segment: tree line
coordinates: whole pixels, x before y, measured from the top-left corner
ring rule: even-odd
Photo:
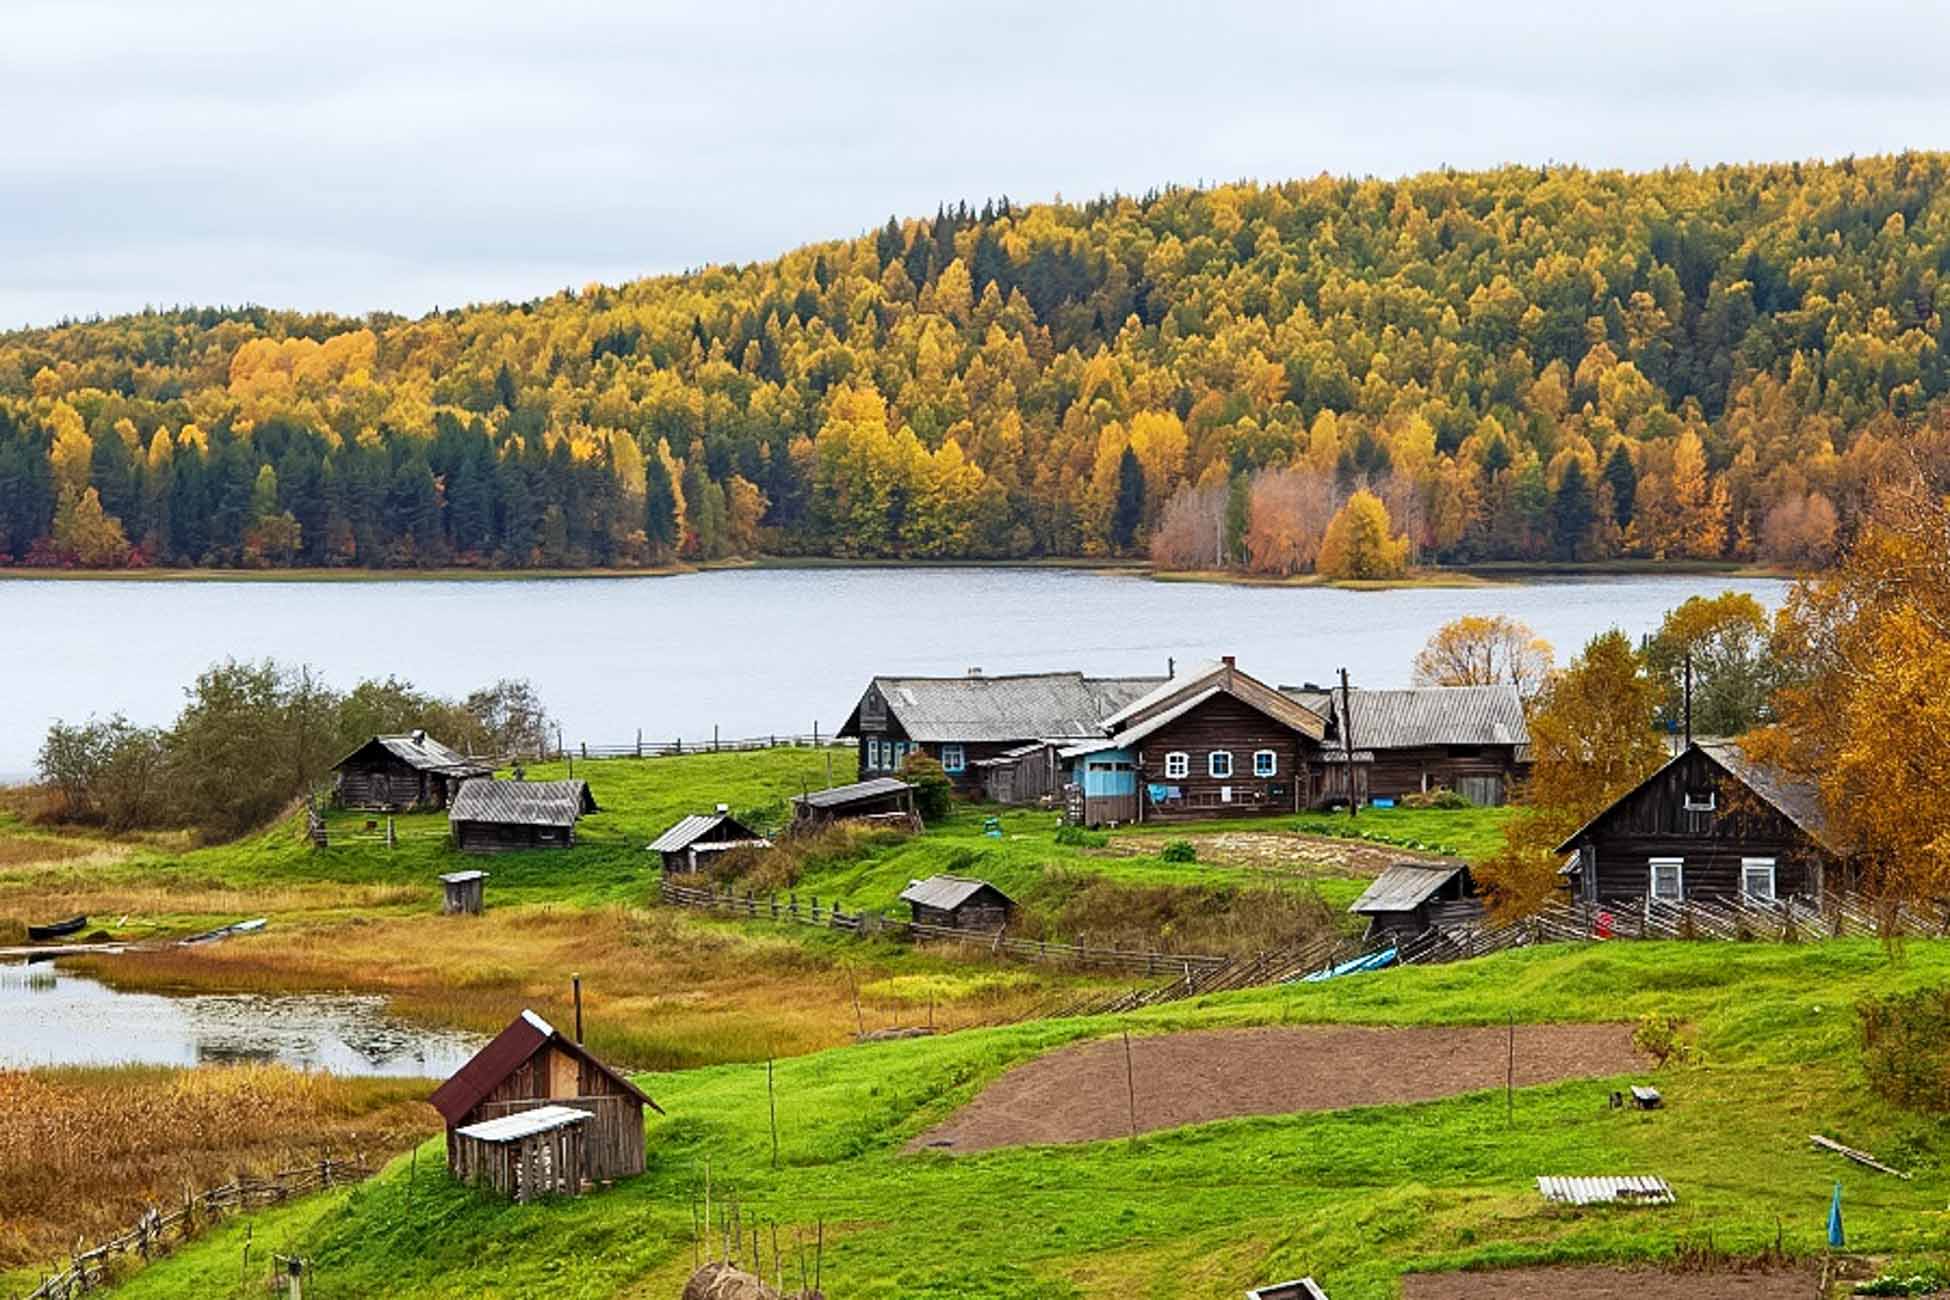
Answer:
[[[0,334],[0,558],[28,565],[632,566],[767,553],[875,557],[1152,556],[1163,564],[1289,574],[1318,568],[1333,520],[1358,498],[1366,564],[1653,557],[1825,564],[1860,530],[1871,484],[1918,431],[1950,421],[1949,154],[1908,154],[1833,162],[1622,172],[1553,167],[1175,189],[1075,203],[961,205],[764,261],[424,315],[349,318],[256,308],[160,310]]]

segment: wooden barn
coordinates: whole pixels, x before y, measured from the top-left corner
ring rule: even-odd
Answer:
[[[408,734],[375,736],[335,764],[334,802],[345,808],[395,812],[445,809],[463,782],[493,775],[490,765],[464,757],[431,738],[423,730]]]
[[[448,1165],[455,1178],[486,1181],[503,1193],[521,1199],[552,1192],[579,1193],[584,1185],[642,1173],[645,1166],[644,1107],[662,1114],[661,1108],[625,1076],[607,1066],[532,1011],[526,1010],[428,1098],[445,1122]],[[559,1114],[565,1109],[585,1116],[581,1122]]]
[[[995,886],[983,880],[951,875],[936,875],[923,880],[911,881],[898,897],[910,905],[912,922],[973,932],[992,933],[1005,928],[1016,905]]]
[[[1530,773],[1529,739],[1522,698],[1513,686],[1492,686],[1355,689],[1345,694],[1312,686],[1280,689],[1328,720],[1327,736],[1313,763],[1318,803],[1346,802],[1349,727],[1353,749],[1355,791],[1361,803],[1448,788],[1482,807],[1507,804]]]
[[[1693,742],[1559,845],[1559,852],[1574,855],[1563,870],[1574,899],[1590,903],[1623,904],[1649,900],[1678,903],[1691,899],[1743,897],[1763,902],[1789,897],[1819,898],[1827,888],[1846,886],[1844,858],[1830,840],[1816,789],[1751,759],[1733,742]]]
[[[907,782],[891,777],[879,777],[793,797],[793,831],[798,832],[817,829],[836,822],[847,821],[881,822],[920,829],[920,818],[915,806],[913,787]]]
[[[719,804],[712,815],[695,814],[687,816],[672,826],[647,847],[647,851],[661,854],[664,871],[675,873],[696,872],[717,854],[739,848],[771,848],[771,842],[731,816],[728,805]]]
[[[1348,910],[1367,919],[1366,938],[1411,938],[1432,929],[1467,929],[1480,925],[1485,913],[1468,866],[1461,863],[1394,863],[1383,871]]]
[[[974,766],[978,769],[979,783],[976,794],[989,802],[1015,805],[1048,803],[1061,796],[1067,773],[1067,765],[1060,756],[1064,744],[1052,741],[1035,741],[1003,751],[995,756],[976,760]]]
[[[1232,656],[1173,678],[1103,720],[1104,738],[1064,749],[1076,795],[1071,801],[1072,817],[1089,825],[1296,812],[1308,806],[1309,760],[1326,732],[1325,719],[1297,701],[1239,670]]]
[[[567,848],[575,842],[575,827],[582,815],[600,810],[585,782],[578,780],[527,782],[479,778],[462,784],[449,809],[450,826],[456,847],[466,852],[487,853],[546,848]]]

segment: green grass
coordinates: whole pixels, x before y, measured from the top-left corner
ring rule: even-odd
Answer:
[[[708,1161],[716,1198],[735,1190],[747,1218],[827,1229],[826,1290],[862,1300],[899,1297],[1237,1296],[1255,1283],[1311,1272],[1339,1300],[1389,1300],[1405,1270],[1561,1260],[1657,1261],[1690,1244],[1754,1254],[1781,1238],[1792,1253],[1819,1254],[1831,1183],[1842,1180],[1853,1249],[1935,1255],[1950,1245],[1942,1208],[1950,1194],[1950,1128],[1886,1108],[1864,1091],[1852,1044],[1852,1003],[1865,994],[1950,980],[1950,948],[1916,942],[1898,964],[1871,942],[1812,945],[1644,944],[1526,950],[1462,965],[1399,970],[1320,985],[1242,992],[1132,1016],[1134,1033],[1282,1021],[1435,1024],[1617,1019],[1659,1010],[1689,1021],[1704,1063],[1658,1078],[1669,1104],[1662,1112],[1610,1111],[1604,1099],[1615,1081],[1578,1081],[1518,1091],[1512,1125],[1496,1092],[1422,1104],[1224,1121],[1126,1141],[961,1156],[900,1155],[901,1145],[949,1113],[1010,1064],[1115,1022],[1047,1022],[819,1053],[778,1064],[781,1168],[771,1169],[765,1072],[753,1066],[712,1067],[648,1080],[670,1118],[651,1118],[647,1175],[581,1200],[517,1208],[447,1183],[430,1143],[410,1184],[402,1164],[370,1186],[259,1218],[258,1241],[288,1243],[316,1261],[316,1296],[674,1295],[690,1263],[691,1207]],[[1655,1172],[1672,1181],[1681,1203],[1667,1210],[1545,1210],[1532,1183],[1543,1172]],[[140,1274],[123,1294],[156,1298],[237,1294],[235,1229]],[[1807,1133],[1825,1132],[1915,1169],[1914,1183],[1873,1175],[1810,1149]]]
[[[1320,812],[1305,814],[1289,822],[1294,828],[1313,834],[1353,838],[1446,854],[1475,862],[1493,855],[1503,844],[1503,826],[1513,811],[1510,807],[1477,807],[1449,810],[1370,807],[1351,817],[1344,812]]]

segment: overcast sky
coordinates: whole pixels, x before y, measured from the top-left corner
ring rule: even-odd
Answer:
[[[1820,157],[1950,146],[1950,6],[1877,0],[1826,4],[1651,0],[1633,5],[1379,0],[1198,5],[1022,3],[680,4],[513,0],[243,3],[197,0],[5,0],[0,68],[0,328],[184,302],[410,312],[770,255],[961,199],[1079,197],[1177,182],[1561,161],[1628,166]]]

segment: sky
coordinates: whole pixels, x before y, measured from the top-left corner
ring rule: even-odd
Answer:
[[[431,310],[768,256],[959,200],[1076,198],[1176,184],[1334,174],[1395,176],[1435,167],[1557,162],[1638,169],[1950,147],[1950,81],[1937,65],[1950,40],[1950,5],[1874,0],[1825,4],[1648,0],[1632,5],[1384,0],[1347,3],[927,3],[782,4],[484,0],[247,4],[213,0],[7,0],[0,67],[0,329],[157,306],[253,303],[348,313]]]

